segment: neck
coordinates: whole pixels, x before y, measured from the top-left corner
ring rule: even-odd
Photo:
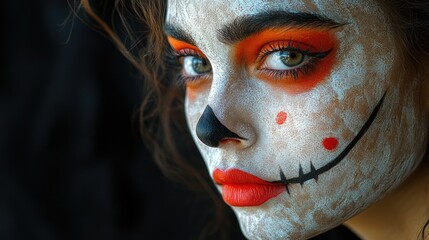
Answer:
[[[345,225],[363,239],[369,239],[373,240],[382,239],[429,239],[429,236],[422,237],[422,230],[429,218],[429,161],[424,161],[399,187],[382,199],[361,213],[346,222]],[[426,234],[429,231],[427,226]]]

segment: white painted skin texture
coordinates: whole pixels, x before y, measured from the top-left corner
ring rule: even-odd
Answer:
[[[243,232],[250,239],[305,239],[335,227],[363,210],[400,184],[416,167],[422,159],[425,149],[427,116],[419,102],[419,81],[402,73],[400,52],[396,44],[397,40],[382,9],[374,1],[356,0],[336,1],[332,0],[234,1],[219,0],[211,1],[187,0],[171,0],[168,4],[167,22],[181,28],[193,37],[198,48],[206,55],[212,66],[213,74],[210,86],[196,95],[194,99],[186,101],[186,114],[190,130],[211,174],[216,168],[225,169],[237,168],[269,181],[280,180],[278,168],[282,168],[287,178],[298,177],[300,163],[305,173],[310,171],[310,161],[318,169],[336,157],[350,142],[362,127],[385,92],[386,97],[377,117],[364,136],[341,163],[330,170],[320,175],[318,181],[310,180],[301,185],[289,184],[290,194],[285,192],[257,207],[233,207]],[[297,94],[292,94],[271,86],[234,63],[231,46],[222,43],[216,38],[217,29],[240,16],[255,14],[267,10],[283,10],[293,12],[307,12],[321,15],[346,25],[334,31],[339,43],[332,72],[310,91]],[[208,147],[197,138],[195,129],[197,122],[207,105],[211,106],[218,119],[232,131],[247,139],[238,144],[232,143],[216,148]],[[322,147],[322,139],[333,136],[339,139],[337,150],[328,151]],[[287,112],[287,121],[279,126],[274,119],[279,111]]]

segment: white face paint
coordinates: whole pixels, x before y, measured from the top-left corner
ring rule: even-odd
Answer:
[[[169,41],[183,55],[199,55],[211,62],[211,70],[205,65],[193,65],[191,57],[181,57],[185,67],[184,75],[193,81],[187,87],[186,114],[190,130],[211,174],[215,176],[225,200],[233,207],[245,236],[254,239],[300,239],[307,238],[336,226],[363,210],[403,181],[419,163],[425,151],[427,117],[419,103],[419,82],[403,73],[399,51],[396,46],[395,37],[381,8],[373,1],[358,0],[336,1],[332,0],[234,1],[219,0],[211,1],[183,0],[170,0],[168,7],[167,22],[183,30],[194,40],[195,48],[186,44]],[[267,34],[253,38],[245,43],[225,44],[218,39],[218,30],[240,17],[258,14],[272,10],[278,10],[294,13],[310,13],[319,15],[345,25],[333,29],[321,28],[300,29],[283,26],[269,38],[270,42],[262,42]],[[197,124],[207,106],[210,106],[218,120],[227,128],[240,137],[229,137],[216,147],[207,146],[196,135]],[[272,41],[270,46],[283,49],[282,53],[274,50],[258,60],[263,63],[254,63],[255,59],[241,56],[254,52],[258,55]],[[293,78],[293,73],[276,80],[263,69],[282,71],[298,68],[298,76]],[[281,54],[289,56],[285,61],[278,60]],[[325,52],[325,56],[315,57],[317,53]],[[216,136],[220,129],[211,129]],[[318,80],[306,86],[306,80],[311,81]],[[195,80],[198,74],[204,77]],[[283,51],[289,47],[289,53]],[[312,67],[304,70],[307,65]]]

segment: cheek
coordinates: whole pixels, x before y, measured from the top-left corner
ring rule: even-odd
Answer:
[[[267,140],[270,135],[274,137],[270,140],[276,143],[274,147],[286,152],[290,155],[296,155],[297,159],[308,159],[314,161],[315,156],[324,155],[320,157],[328,158],[330,154],[334,153],[346,144],[353,136],[347,126],[354,124],[344,119],[338,115],[340,103],[334,92],[319,91],[315,91],[305,95],[295,96],[287,96],[283,93],[283,96],[271,106],[265,106],[265,114],[269,114],[270,117],[265,121],[261,119],[262,132],[268,131]],[[281,95],[282,91],[278,89],[279,95]],[[277,96],[273,92],[270,96]],[[268,100],[264,100],[261,102],[268,102]],[[264,122],[267,126],[262,125]]]
[[[321,145],[325,150],[332,151],[336,150],[339,144],[339,142],[338,138],[334,137],[326,137],[321,140]],[[279,111],[281,112],[278,112],[275,118],[275,123],[278,125],[283,125],[286,123],[288,114],[284,111]]]
[[[194,138],[195,142],[198,143],[198,141],[195,135],[195,131],[197,123],[204,110],[206,105],[207,105],[205,98],[205,93],[198,89],[190,89],[188,86],[186,90],[185,107],[185,113],[189,129]]]

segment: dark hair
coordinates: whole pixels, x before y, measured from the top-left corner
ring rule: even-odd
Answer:
[[[165,0],[115,0],[115,7],[112,16],[119,18],[122,24],[120,30],[108,25],[90,5],[88,0],[81,0],[81,5],[89,15],[113,41],[121,52],[141,71],[145,80],[145,97],[141,107],[141,132],[147,145],[153,152],[155,160],[164,174],[174,179],[178,179],[193,188],[207,191],[217,205],[217,219],[214,230],[225,231],[219,228],[225,206],[218,201],[219,197],[208,182],[208,177],[198,153],[188,131],[184,129],[186,125],[183,112],[183,90],[176,87],[174,81],[169,81],[174,77],[175,71],[166,67],[165,57],[170,48],[164,35],[164,25],[167,4]],[[406,63],[411,63],[413,70],[422,71],[428,71],[426,63],[429,63],[429,0],[378,0],[383,7],[389,18],[399,42],[399,47],[402,51]],[[429,223],[428,220],[420,234],[424,240],[425,231]]]
[[[381,0],[380,2],[382,6],[384,6],[389,17],[394,31],[399,38],[400,48],[403,50],[404,56],[410,63],[407,67],[408,71],[416,71],[427,76],[429,72],[429,1],[423,0]],[[426,231],[429,225],[429,218],[424,225],[419,235],[422,240],[429,234]]]
[[[407,61],[412,63],[413,66],[418,66],[426,68],[421,70],[427,70],[427,65],[423,64],[429,62],[429,1],[423,0],[378,0],[385,9],[385,11],[389,17],[396,36],[398,36],[400,47],[404,52]]]
[[[183,107],[184,88],[178,88],[171,80],[177,72],[167,68],[165,62],[166,52],[170,50],[163,30],[166,11],[166,1],[160,0],[135,0],[131,1],[115,0],[113,12],[107,16],[112,18],[108,21],[101,17],[102,13],[96,11],[88,0],[82,0],[78,8],[83,8],[90,19],[83,19],[87,22],[91,20],[95,21],[95,27],[99,26],[104,33],[110,38],[124,55],[142,74],[144,78],[144,98],[140,108],[140,115],[141,133],[147,148],[151,150],[155,161],[164,175],[173,180],[183,183],[190,189],[205,194],[200,194],[201,197],[210,198],[213,203],[214,209],[206,209],[214,215],[214,220],[205,227],[200,235],[201,239],[211,238],[215,235],[227,240],[233,225],[231,221],[232,212],[220,198],[211,182],[204,164],[189,133],[185,127],[186,123]],[[118,18],[122,24],[119,29],[115,26],[110,26],[107,22],[114,22],[113,18]]]

